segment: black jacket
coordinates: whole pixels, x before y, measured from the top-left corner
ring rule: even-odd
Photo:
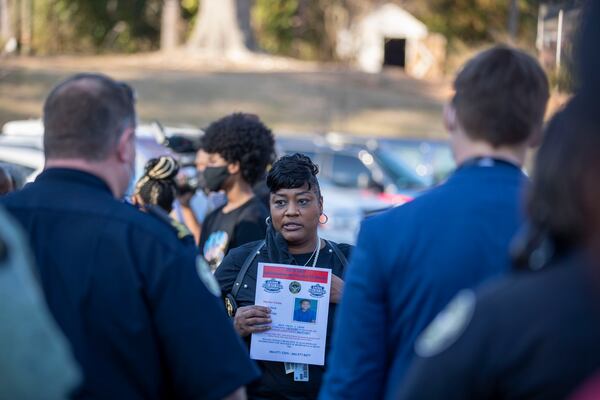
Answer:
[[[325,366],[309,365],[309,382],[295,382],[292,374],[286,375],[283,363],[277,362],[257,361],[263,373],[262,378],[254,384],[248,387],[248,395],[250,399],[269,399],[274,398],[297,399],[313,399],[317,397],[324,371],[327,365],[327,357],[331,344],[331,337],[336,308],[336,304],[330,304],[328,320]],[[310,255],[298,255],[294,256],[289,253],[285,240],[269,226],[265,243],[260,252],[254,258],[242,283],[236,299],[238,307],[254,305],[258,263],[266,262],[295,265],[303,265]],[[231,250],[215,273],[223,294],[231,293],[236,278],[242,266],[248,257],[255,251],[260,242],[252,242]],[[335,253],[331,246],[337,246],[340,251],[347,259],[350,255],[352,246],[345,244],[334,244],[327,242],[326,246],[320,251],[317,266],[318,268],[330,268],[335,276],[343,277],[345,265],[345,260],[341,260]],[[244,340],[250,346],[250,335]]]

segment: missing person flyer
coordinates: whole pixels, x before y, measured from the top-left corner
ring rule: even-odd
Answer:
[[[271,330],[252,334],[250,353],[251,359],[303,364],[324,365],[331,279],[331,271],[327,269],[265,263],[259,263],[258,268],[255,304],[271,308]]]

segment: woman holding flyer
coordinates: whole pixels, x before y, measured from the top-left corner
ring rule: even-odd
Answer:
[[[275,162],[267,178],[267,185],[270,191],[270,217],[267,221],[268,227],[265,240],[244,245],[230,251],[214,274],[223,293],[227,310],[234,320],[235,329],[249,345],[253,334],[260,335],[271,330],[276,311],[271,314],[271,308],[255,305],[258,277],[259,264],[275,265],[283,265],[302,270],[307,267],[330,271],[330,287],[314,285],[305,293],[307,284],[301,280],[272,279],[261,284],[260,290],[294,297],[290,312],[278,313],[277,318],[289,318],[289,323],[304,326],[308,330],[322,322],[326,330],[325,351],[325,365],[311,365],[299,363],[256,360],[263,373],[261,380],[248,388],[249,399],[283,398],[288,399],[312,399],[317,397],[326,365],[336,305],[340,301],[344,284],[341,278],[352,247],[346,244],[338,244],[319,238],[318,226],[327,222],[327,217],[323,212],[323,200],[317,178],[318,168],[307,156],[296,154],[283,157]],[[328,297],[327,317],[319,315],[318,306]],[[326,297],[324,287],[329,289]]]

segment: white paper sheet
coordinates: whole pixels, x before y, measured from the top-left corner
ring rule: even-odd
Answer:
[[[252,334],[250,355],[252,359],[306,364],[324,365],[326,336],[327,330],[331,279],[331,271],[327,269],[265,263],[258,264],[255,304],[271,308],[271,329],[265,332]]]

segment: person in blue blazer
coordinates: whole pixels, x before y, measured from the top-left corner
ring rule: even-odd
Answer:
[[[520,199],[527,179],[522,170],[528,147],[539,141],[549,92],[547,77],[537,61],[522,51],[504,46],[498,46],[479,53],[464,66],[454,81],[455,94],[444,110],[444,122],[449,134],[457,169],[446,182],[411,202],[366,220],[362,224],[357,244],[345,276],[345,291],[338,311],[330,363],[320,395],[320,399],[373,399],[393,397],[412,359],[415,340],[454,296],[463,289],[474,287],[509,270],[509,243],[522,221]],[[448,317],[446,321],[450,324],[456,319]]]

